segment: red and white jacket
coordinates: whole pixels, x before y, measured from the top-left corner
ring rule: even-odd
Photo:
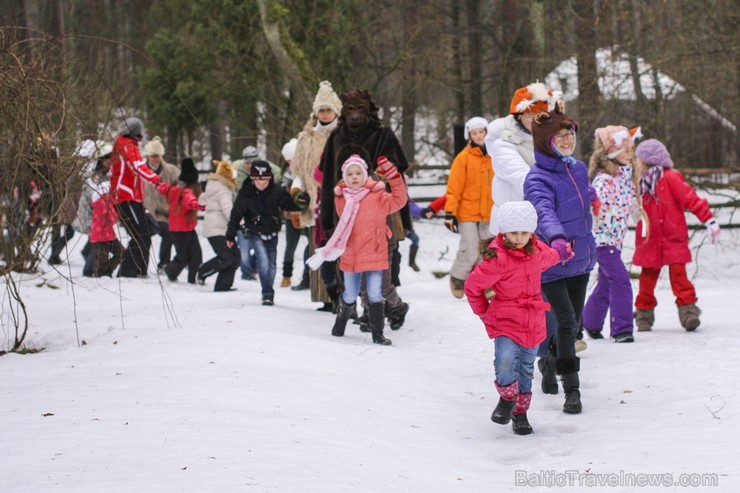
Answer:
[[[157,185],[160,179],[158,175],[147,166],[139,151],[137,141],[120,134],[116,139],[113,147],[110,170],[111,174],[111,193],[116,204],[129,201],[142,202],[144,193],[144,181]]]

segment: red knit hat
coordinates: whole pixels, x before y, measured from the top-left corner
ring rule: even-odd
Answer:
[[[540,111],[550,111],[553,107],[558,98],[558,95],[549,90],[543,83],[537,82],[516,90],[510,104],[510,114],[532,113],[536,113]]]

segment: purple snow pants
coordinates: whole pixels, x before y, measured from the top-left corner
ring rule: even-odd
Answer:
[[[582,323],[584,327],[592,331],[601,331],[608,311],[610,315],[610,331],[611,337],[624,332],[633,333],[632,302],[632,286],[630,280],[629,273],[621,259],[621,251],[613,246],[603,246],[596,249],[598,268],[598,279],[597,284],[587,301],[584,309]]]

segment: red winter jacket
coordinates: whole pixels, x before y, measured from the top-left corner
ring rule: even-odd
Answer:
[[[143,198],[143,179],[155,185],[159,182],[159,176],[147,166],[139,151],[137,142],[129,137],[119,135],[115,141],[110,162],[111,181],[111,192],[116,203],[131,201],[142,203]]]
[[[384,183],[368,178],[364,187],[372,189],[360,203],[359,209],[355,221],[340,262],[340,269],[344,272],[361,272],[383,270],[389,269],[388,248],[388,239],[392,236],[386,220],[388,215],[403,208],[407,201],[407,192],[403,176],[399,173],[389,181],[391,192],[387,192]],[[335,204],[336,210],[341,217],[346,201],[341,191],[345,186],[342,180],[335,188]]]
[[[193,213],[194,210],[205,210],[205,206],[200,205],[196,196],[189,188],[184,188],[164,182],[160,184],[158,188],[159,192],[167,198],[170,208],[168,224],[171,232],[184,232],[193,231],[197,224],[197,214]],[[182,201],[179,200],[182,194]]]
[[[685,264],[691,262],[691,255],[688,244],[688,229],[684,211],[688,208],[703,224],[714,216],[709,208],[707,200],[699,197],[690,185],[686,183],[682,174],[675,169],[664,169],[664,173],[656,187],[656,197],[647,193],[643,194],[643,208],[649,220],[649,230],[646,238],[642,236],[643,221],[638,222],[636,230],[636,248],[632,263],[639,266],[658,268],[665,265],[676,264]]]
[[[465,294],[474,313],[480,317],[484,323],[489,337],[506,336],[525,348],[534,348],[546,338],[545,312],[550,310],[549,303],[544,302],[541,293],[541,273],[559,262],[559,253],[535,238],[535,252],[529,255],[520,250],[514,250],[504,247],[502,235],[498,235],[487,247],[496,251],[496,258],[486,258],[477,265],[465,281]],[[485,295],[485,290],[492,288],[495,294],[490,304]]]
[[[115,226],[119,217],[111,196],[106,192],[102,196],[94,192],[92,200],[92,217],[90,231],[90,242],[95,243],[112,241],[116,239]]]

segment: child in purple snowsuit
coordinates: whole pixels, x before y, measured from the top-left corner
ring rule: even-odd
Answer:
[[[594,207],[594,224],[593,231],[596,243],[596,256],[598,264],[598,281],[584,308],[582,323],[584,329],[592,339],[603,339],[602,331],[607,313],[610,317],[610,336],[618,343],[633,342],[632,289],[629,273],[621,258],[622,244],[628,228],[628,219],[637,206],[637,197],[633,180],[634,140],[639,137],[639,127],[632,130],[622,126],[607,126],[595,130],[595,147],[590,159],[589,176],[600,204]]]

